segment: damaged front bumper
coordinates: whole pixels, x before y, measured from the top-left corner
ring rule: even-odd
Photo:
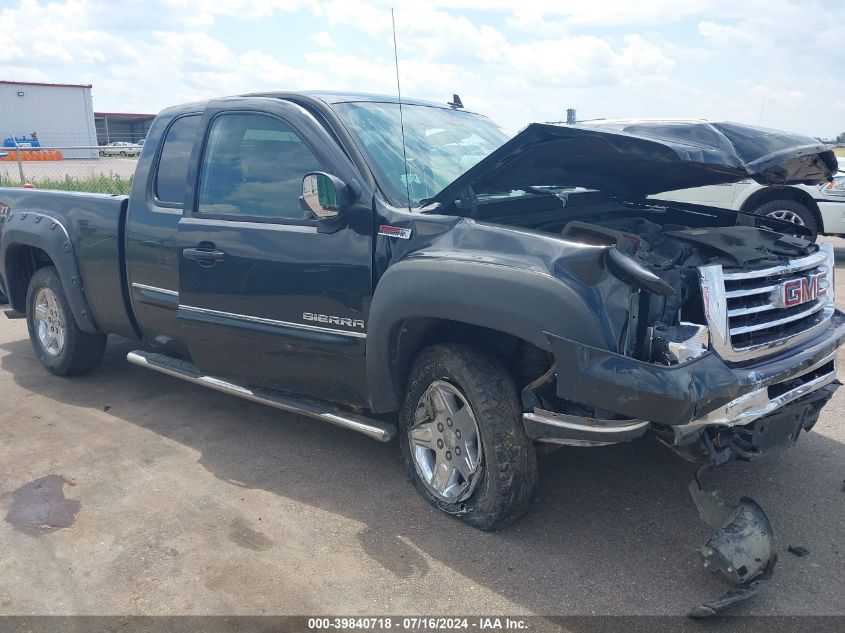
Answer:
[[[523,415],[527,436],[540,441],[574,445],[603,445],[632,440],[653,429],[659,438],[687,459],[704,462],[688,489],[701,517],[714,532],[700,550],[703,566],[723,577],[732,587],[723,595],[696,605],[688,615],[698,618],[711,617],[754,596],[768,584],[777,560],[773,528],[761,506],[746,496],[733,505],[719,491],[703,489],[700,476],[710,469],[732,459],[753,459],[793,444],[803,430],[812,429],[821,410],[840,383],[836,380],[836,354],[845,337],[845,313],[834,311],[828,327],[818,335],[775,354],[746,363],[728,365],[712,350],[682,364],[669,366],[645,362],[548,334],[555,362],[552,369],[523,390],[523,402],[534,410]],[[540,408],[537,404],[553,402],[552,388],[558,398],[576,404],[575,411],[611,412],[601,419],[558,413]]]
[[[699,440],[705,428],[748,426],[757,421],[771,419],[788,436],[793,434],[790,429],[809,428],[816,419],[809,420],[836,389],[836,351],[845,339],[845,314],[836,310],[827,329],[818,336],[786,351],[739,366],[728,366],[714,352],[706,353],[683,364],[670,366],[648,363],[548,334],[557,370],[556,391],[559,398],[625,416],[626,420],[602,420],[565,415],[536,408],[523,416],[526,432],[533,439],[566,444],[599,445],[627,441],[644,434],[649,427],[671,432],[671,443],[675,445],[689,444]],[[758,429],[767,425],[757,424],[753,433],[748,458],[758,449],[774,447],[779,438],[763,438]]]

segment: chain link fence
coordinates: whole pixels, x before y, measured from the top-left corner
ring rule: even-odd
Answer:
[[[7,138],[0,150],[0,187],[29,187],[43,189],[128,195],[141,149],[140,144],[118,141],[102,146],[68,144],[45,146],[13,138]]]

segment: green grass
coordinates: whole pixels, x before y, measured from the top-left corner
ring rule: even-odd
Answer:
[[[834,153],[835,153],[837,157],[845,158],[845,148],[834,148]]]
[[[128,195],[131,187],[131,178],[125,178],[113,173],[78,178],[67,175],[62,179],[44,178],[31,180],[32,184],[39,189],[110,194]],[[0,186],[7,187],[20,187],[20,182],[0,173]]]

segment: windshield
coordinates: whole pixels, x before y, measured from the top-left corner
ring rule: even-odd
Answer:
[[[332,105],[334,109],[349,129],[372,168],[375,176],[390,203],[398,207],[419,205],[422,200],[433,196],[467,170],[508,140],[508,136],[486,117],[457,110],[428,106],[402,104],[407,164],[407,178],[404,164],[399,107],[396,103],[354,102]]]

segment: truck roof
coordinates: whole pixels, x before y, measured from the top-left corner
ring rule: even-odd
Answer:
[[[353,92],[349,91],[345,92],[325,91],[315,90],[313,91],[271,91],[236,95],[232,97],[264,97],[284,99],[303,98],[317,100],[332,105],[341,103],[364,102],[389,103],[399,103],[397,95],[386,95],[373,93]],[[190,111],[202,110],[211,100],[206,100],[172,106],[164,109],[159,114],[165,114],[174,115]],[[402,97],[402,104],[417,105],[447,109],[453,109],[448,104]],[[462,112],[471,112],[465,109],[461,109]]]
[[[299,94],[320,99],[330,104],[355,102],[399,103],[398,95],[385,95],[373,93],[353,92],[309,91],[304,91]],[[402,104],[420,105],[450,109],[446,102],[441,103],[423,100],[404,98],[403,96]],[[291,94],[280,92],[277,94],[281,97]]]

